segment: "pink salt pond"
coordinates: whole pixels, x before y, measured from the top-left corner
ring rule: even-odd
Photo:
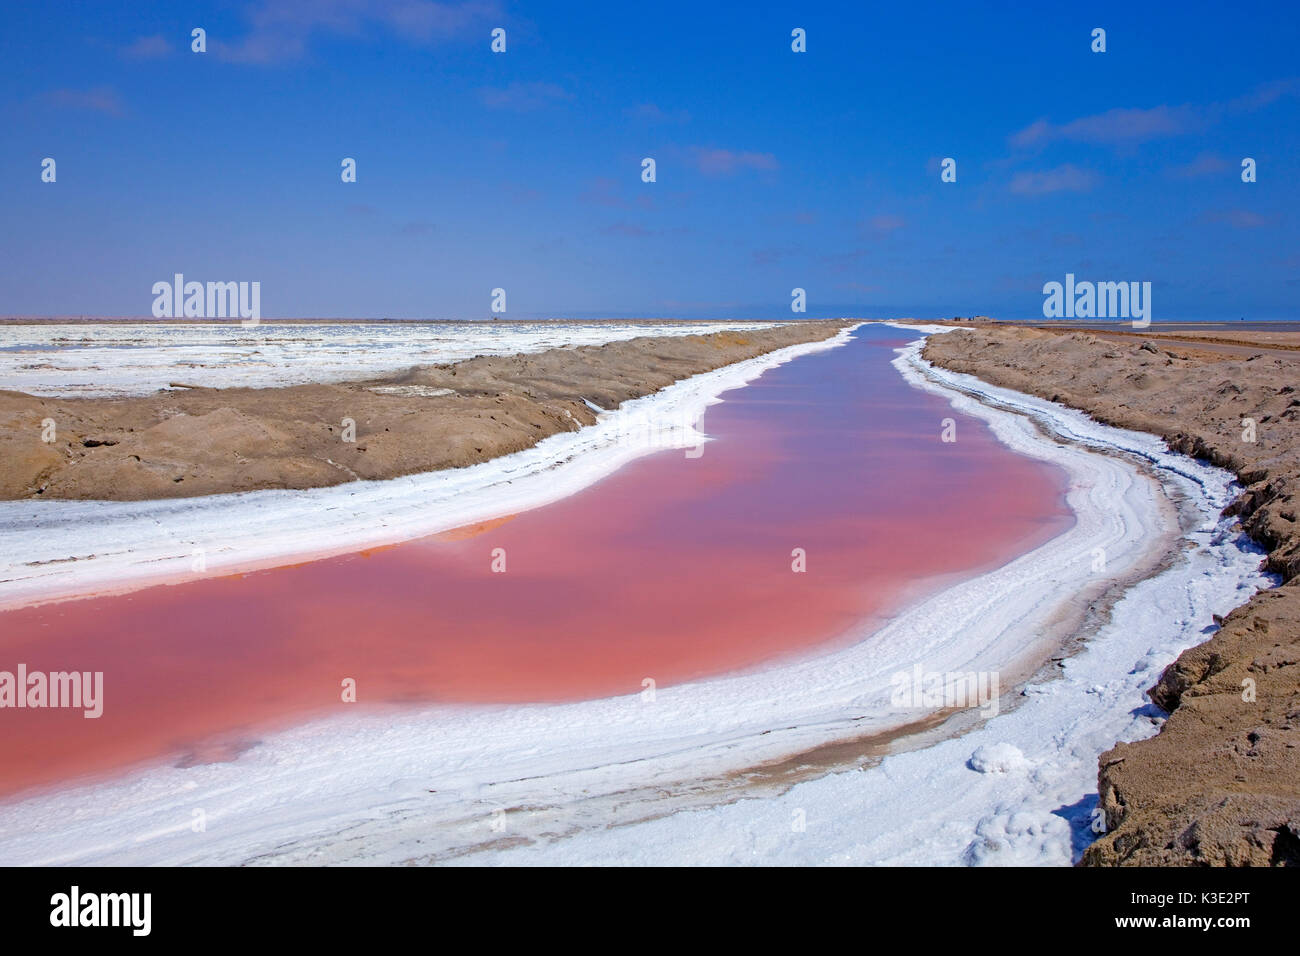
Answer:
[[[981,422],[958,415],[942,400],[909,387],[887,363],[905,339],[893,329],[864,328],[848,346],[806,356],[771,371],[708,411],[703,427],[715,439],[694,459],[675,449],[646,456],[571,498],[505,520],[374,551],[249,573],[0,613],[0,670],[104,672],[104,716],[86,720],[78,710],[0,710],[0,793],[7,794],[152,760],[197,761],[228,758],[260,733],[317,716],[382,705],[559,701],[638,693],[647,677],[663,685],[771,664],[786,656],[829,650],[874,619],[894,611],[917,583],[994,568],[1068,528],[1063,473],[1002,448]],[[356,680],[358,704],[342,703],[344,678]],[[944,418],[956,419],[957,442],[940,441]]]

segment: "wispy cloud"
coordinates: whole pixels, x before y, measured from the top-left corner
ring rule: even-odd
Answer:
[[[124,59],[137,60],[162,58],[171,54],[173,50],[172,44],[161,34],[140,37],[121,49],[120,54]]]
[[[626,208],[629,204],[618,192],[619,183],[610,177],[597,177],[591,184],[587,190],[583,192],[579,198],[585,203],[610,208]]]
[[[731,175],[744,170],[775,171],[780,165],[773,154],[747,151],[734,151],[726,149],[710,147],[694,147],[691,152],[692,159],[699,171],[707,175],[722,176]]]
[[[1065,164],[1048,170],[1018,172],[1013,177],[1009,186],[1010,192],[1022,195],[1035,196],[1063,192],[1082,192],[1090,190],[1096,183],[1099,178],[1092,171],[1078,167],[1072,164]]]
[[[1223,173],[1232,168],[1233,164],[1219,156],[1209,153],[1201,153],[1189,163],[1169,167],[1167,171],[1170,176],[1180,179],[1190,179],[1206,177]]]
[[[630,200],[624,194],[628,189],[628,184],[609,177],[598,177],[592,181],[586,190],[578,197],[581,202],[591,205],[614,209],[639,209],[647,210],[653,208],[655,204],[653,198],[646,192],[642,190]],[[639,176],[634,181],[640,186]]]
[[[833,273],[844,273],[859,270],[861,260],[869,256],[870,250],[864,248],[828,254],[819,257],[820,263]]]
[[[437,2],[433,0],[263,0],[248,11],[249,30],[244,36],[232,42],[209,36],[209,47],[218,57],[232,62],[265,65],[294,61],[304,56],[313,37],[319,34],[363,38],[373,26],[413,44],[421,45],[461,35],[501,14],[498,5],[490,0],[466,0],[462,2]]]
[[[626,238],[646,238],[655,234],[650,230],[637,223],[626,221],[618,221],[602,228],[601,233],[605,235]]]
[[[1269,82],[1262,84],[1248,94],[1230,101],[1225,108],[1230,112],[1249,112],[1266,107],[1283,98],[1300,96],[1300,78],[1293,77]]]
[[[120,116],[124,114],[125,108],[120,96],[113,88],[103,86],[83,90],[66,88],[50,91],[42,96],[42,100],[48,105],[58,108],[93,111],[113,116]]]
[[[751,257],[755,265],[762,267],[772,266],[790,257],[802,255],[803,250],[796,246],[787,245],[785,246],[770,246],[752,250]]]
[[[493,109],[506,109],[518,111],[533,111],[558,102],[572,99],[572,94],[557,84],[549,82],[515,82],[503,87],[486,87],[479,90],[480,98],[484,105]]]
[[[1125,147],[1200,131],[1216,123],[1226,115],[1254,112],[1285,98],[1300,96],[1300,79],[1289,78],[1262,84],[1249,93],[1226,102],[1219,102],[1198,106],[1189,104],[1175,105],[1164,104],[1146,108],[1117,108],[1062,123],[1055,123],[1043,118],[1016,132],[1010,138],[1011,145],[1018,148],[1036,147],[1059,142],[1081,143],[1114,147]]]
[[[397,235],[409,238],[425,236],[433,234],[436,228],[434,224],[430,222],[422,220],[412,220],[401,224],[397,230]]]
[[[904,227],[906,223],[902,217],[888,214],[879,214],[868,220],[864,225],[868,231],[879,235],[886,235]]]
[[[1112,146],[1131,145],[1190,132],[1201,125],[1194,110],[1188,106],[1174,107],[1163,105],[1148,109],[1132,108],[1119,108],[1060,124],[1054,124],[1045,119],[1041,119],[1012,135],[1011,144],[1017,147],[1029,147],[1064,141]]]
[[[690,114],[687,110],[666,111],[654,103],[642,103],[625,111],[626,115],[634,119],[650,123],[685,123],[690,121]]]
[[[1237,208],[1212,211],[1203,215],[1202,221],[1215,224],[1225,224],[1237,229],[1253,229],[1260,228],[1270,225],[1275,221],[1274,217],[1266,216],[1247,209]]]

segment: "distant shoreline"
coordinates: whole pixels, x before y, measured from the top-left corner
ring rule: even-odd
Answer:
[[[493,323],[503,325],[554,323],[626,324],[630,322],[688,323],[695,324],[708,322],[729,323],[740,321],[787,323],[791,321],[824,321],[799,317],[792,319],[755,319],[712,318],[704,319],[641,317],[621,318],[492,318],[472,319],[340,318],[264,318],[254,328],[264,325],[442,324]],[[64,316],[0,316],[0,325],[134,325],[147,324],[201,326],[207,325],[220,326],[241,325],[240,319],[183,318]]]
[[[262,318],[258,325],[304,326],[335,325],[461,325],[475,323],[506,325],[573,324],[625,324],[629,322],[678,323],[683,324],[751,322],[777,324],[796,322],[836,321],[884,323],[888,322],[919,323],[983,328],[1002,325],[1088,330],[1106,329],[1151,334],[1180,329],[1251,331],[1300,331],[1300,319],[1254,319],[1247,321],[1192,319],[1155,320],[1148,329],[1134,330],[1129,320],[1045,319],[1041,318],[939,317],[934,318],[902,316],[864,318],[860,316],[819,317],[793,314],[783,318],[733,316],[700,318],[651,316],[504,318],[407,318],[385,317],[346,318]],[[241,324],[239,318],[156,318],[151,316],[9,315],[0,317],[0,326],[49,325],[120,326],[150,324],[186,326],[228,326]]]

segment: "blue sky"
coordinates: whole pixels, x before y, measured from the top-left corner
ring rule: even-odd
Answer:
[[[0,47],[0,206],[4,207],[0,314],[149,315],[152,284],[182,271],[188,279],[261,281],[264,316],[489,318],[491,289],[507,289],[507,317],[605,316],[790,317],[791,288],[807,289],[808,316],[1041,316],[1043,283],[1073,272],[1081,279],[1152,281],[1153,319],[1300,319],[1300,15],[1295,5],[1081,4],[1071,11],[1005,4],[676,4],[568,4],[399,0],[256,0],[250,3],[34,4],[8,7]],[[957,159],[957,183],[940,182],[941,158]],[[207,30],[208,52],[190,52],[191,28]],[[1241,158],[1258,161],[1258,182],[1241,183]],[[357,159],[358,182],[340,182],[342,158]],[[1092,28],[1107,29],[1107,53],[1090,52]],[[492,28],[506,28],[507,53],[490,52]],[[57,160],[57,183],[41,183],[42,158]],[[641,182],[641,159],[656,158],[657,183]],[[792,28],[807,30],[807,53],[790,51]]]

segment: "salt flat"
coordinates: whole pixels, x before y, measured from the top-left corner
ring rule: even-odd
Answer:
[[[459,361],[477,355],[498,355],[538,351],[568,345],[595,345],[647,335],[686,335],[768,327],[773,323],[629,321],[625,322],[565,322],[561,321],[428,323],[414,322],[290,324],[267,320],[252,328],[233,321],[183,325],[158,321],[127,324],[0,324],[0,388],[53,397],[101,397],[149,394],[176,382],[214,388],[260,387],[333,382],[370,377],[418,365]]]

